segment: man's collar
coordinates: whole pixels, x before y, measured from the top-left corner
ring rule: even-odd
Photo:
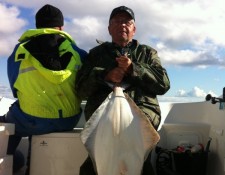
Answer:
[[[125,47],[122,47],[117,44],[114,42],[112,42],[112,43],[114,47],[122,49],[123,48],[130,48],[133,44],[133,39],[132,41],[128,43]]]

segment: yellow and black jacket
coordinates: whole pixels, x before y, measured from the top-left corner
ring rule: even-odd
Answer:
[[[70,35],[63,31],[47,28],[45,29],[32,29],[25,32],[19,40],[20,42],[16,47],[14,51],[8,60],[8,76],[10,84],[14,97],[18,98],[17,107],[13,106],[8,114],[10,118],[16,118],[20,117],[19,121],[23,116],[44,119],[63,119],[70,118],[69,122],[71,122],[71,118],[79,117],[81,112],[80,104],[81,100],[75,91],[75,87],[76,75],[82,64],[82,58],[86,55],[85,51],[78,48],[70,36]]]

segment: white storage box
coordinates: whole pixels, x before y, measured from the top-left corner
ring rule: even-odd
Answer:
[[[195,145],[201,143],[205,146],[206,145],[209,138],[209,136],[210,126],[206,124],[199,124],[192,123],[188,124],[164,124],[159,132],[161,139],[160,137],[160,141],[158,145],[164,148],[171,149],[173,149],[180,145]]]
[[[0,175],[12,175],[13,158],[13,157],[14,156],[11,155],[7,156],[0,158]]]
[[[85,148],[82,143],[80,139],[80,135],[81,129],[75,130],[71,132],[53,133],[42,135],[32,137],[31,152],[31,157],[30,174],[33,175],[78,175],[80,167],[88,155]]]
[[[14,124],[4,123],[0,123],[0,158],[3,157],[5,157],[7,152],[8,142],[9,135],[13,135],[14,133],[15,128]]]

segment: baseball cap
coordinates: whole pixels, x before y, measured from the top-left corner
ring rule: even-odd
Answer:
[[[135,20],[135,16],[133,10],[125,6],[122,6],[118,7],[114,9],[113,10],[111,13],[109,20],[111,20],[113,17],[114,16],[119,13],[124,12],[128,13],[132,18],[134,20]]]
[[[60,27],[64,25],[64,18],[62,13],[58,8],[48,4],[47,4],[40,8],[36,14],[35,19],[36,17],[36,27],[39,28],[43,28]]]

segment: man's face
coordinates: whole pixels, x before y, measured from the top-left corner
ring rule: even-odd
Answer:
[[[110,20],[108,28],[109,33],[112,37],[112,41],[120,45],[120,43],[127,43],[131,41],[135,33],[136,29],[134,21],[128,13],[124,12],[116,14],[116,15]]]

